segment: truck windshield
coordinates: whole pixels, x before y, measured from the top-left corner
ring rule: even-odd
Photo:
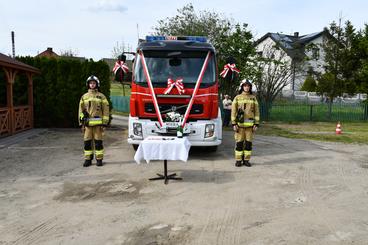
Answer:
[[[174,80],[182,78],[184,84],[185,84],[194,86],[197,80],[205,60],[207,52],[179,51],[144,51],[144,55],[152,83],[156,86],[161,87],[165,87],[169,78]],[[208,85],[215,83],[216,79],[216,71],[214,54],[210,59],[202,81],[203,85],[207,84]],[[146,80],[140,58],[138,55],[135,65],[134,79],[136,83],[146,84]]]

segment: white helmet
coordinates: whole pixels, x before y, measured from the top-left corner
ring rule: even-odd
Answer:
[[[88,89],[89,87],[89,82],[92,81],[96,81],[97,85],[97,88],[101,87],[100,86],[100,82],[98,78],[97,77],[97,76],[92,75],[88,77],[86,81],[86,85]]]
[[[243,90],[242,89],[243,86],[247,84],[248,85],[250,86],[250,94],[252,94],[252,81],[248,79],[243,79],[245,80],[242,80],[238,88],[238,92],[241,93],[242,93]]]

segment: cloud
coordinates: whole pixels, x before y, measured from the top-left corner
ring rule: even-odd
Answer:
[[[101,0],[95,4],[88,7],[87,8],[88,11],[97,12],[118,12],[122,13],[127,11],[128,9],[127,7],[121,4],[111,1]]]

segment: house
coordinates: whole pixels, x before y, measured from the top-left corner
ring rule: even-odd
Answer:
[[[54,52],[53,49],[54,48],[49,47],[44,51],[35,56],[38,57],[43,57],[52,58],[50,57],[56,58],[60,56]]]
[[[291,65],[291,73],[289,85],[284,88],[284,90],[293,90],[291,91],[299,90],[303,84],[306,78],[310,74],[319,74],[324,72],[324,53],[322,45],[326,39],[332,37],[327,30],[322,31],[300,36],[298,32],[295,32],[294,35],[289,35],[278,33],[267,33],[255,42],[256,50],[259,55],[264,56],[264,51],[268,49],[274,49],[276,46],[281,48],[277,50],[285,57],[283,61],[288,61]]]
[[[86,59],[85,57],[81,57],[69,55],[66,56],[62,55],[58,55],[58,54],[54,52],[52,47],[49,47],[44,51],[35,56],[35,57],[39,57],[56,58],[65,58],[69,59],[78,60],[81,62],[85,61]]]

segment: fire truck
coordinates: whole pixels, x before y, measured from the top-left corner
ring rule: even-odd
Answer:
[[[161,136],[176,135],[179,127],[186,138],[191,142],[192,146],[202,146],[207,148],[211,151],[215,151],[222,141],[222,123],[219,105],[217,66],[214,47],[204,37],[190,36],[181,37],[147,36],[145,40],[141,40],[138,45],[133,66],[132,84],[131,89],[128,141],[136,149],[142,140],[149,136]]]

